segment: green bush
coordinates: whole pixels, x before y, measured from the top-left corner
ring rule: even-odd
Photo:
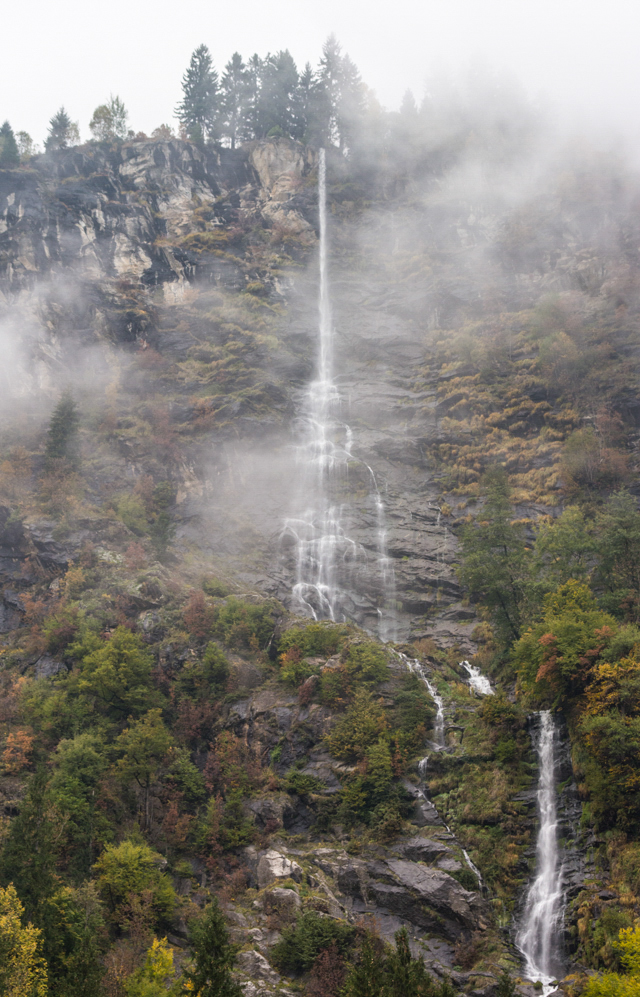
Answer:
[[[215,578],[208,578],[203,580],[202,587],[204,592],[211,597],[225,598],[229,593],[229,587],[223,582]]]
[[[173,758],[168,773],[168,778],[184,796],[184,800],[187,810],[194,812],[207,796],[206,788],[203,776],[199,769],[192,762],[188,751],[183,748],[175,748],[173,752]]]
[[[278,650],[282,654],[295,647],[300,651],[301,657],[309,656],[330,657],[342,649],[350,629],[346,624],[338,624],[328,621],[323,621],[310,624],[305,627],[297,626],[286,631],[281,637]]]
[[[356,692],[354,701],[344,715],[340,717],[326,739],[331,754],[340,759],[351,762],[362,758],[369,747],[378,742],[381,735],[389,728],[382,705],[376,701],[368,690],[361,689]]]
[[[335,942],[338,951],[343,955],[349,950],[355,935],[355,928],[347,923],[320,916],[314,912],[307,912],[299,916],[295,925],[284,929],[281,941],[276,944],[270,953],[273,964],[279,971],[288,975],[298,975],[311,969],[320,952],[328,948]]]
[[[231,595],[224,605],[216,608],[215,613],[214,632],[225,644],[233,649],[255,651],[264,650],[272,639],[275,627],[273,618],[277,605],[270,600],[255,606]]]
[[[208,644],[204,653],[202,661],[202,670],[203,676],[207,684],[213,689],[221,689],[225,687],[229,674],[229,664],[227,659],[224,654],[216,644],[212,642]]]
[[[296,770],[289,771],[285,778],[284,788],[290,794],[303,796],[313,793],[321,792],[326,787],[321,779],[315,777]]]
[[[350,644],[344,657],[347,674],[352,682],[360,684],[373,686],[387,679],[389,675],[386,653],[380,645],[373,642]]]
[[[154,924],[165,924],[169,922],[177,903],[177,898],[169,877],[160,870],[165,860],[145,844],[126,839],[118,845],[108,845],[94,866],[97,876],[98,891],[109,907],[116,923],[120,923],[125,908],[130,904],[132,897],[137,897],[143,905],[151,907]]]

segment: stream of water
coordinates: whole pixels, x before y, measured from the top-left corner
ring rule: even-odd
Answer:
[[[387,532],[385,508],[374,471],[354,453],[353,433],[341,416],[341,398],[334,375],[335,332],[332,317],[328,268],[326,173],[325,152],[319,151],[318,172],[319,236],[319,305],[316,377],[309,385],[304,397],[300,421],[302,442],[297,450],[311,502],[305,512],[285,523],[285,532],[294,538],[296,558],[296,576],[293,592],[294,605],[301,612],[316,619],[345,620],[351,618],[361,590],[376,591],[377,632],[384,641],[395,639],[395,574],[387,550]],[[366,502],[375,525],[376,549],[371,552],[347,535],[347,519],[352,509],[346,499],[349,468],[357,465],[365,475],[370,487]]]
[[[537,801],[540,821],[536,849],[536,874],[527,891],[521,924],[516,937],[516,943],[524,958],[524,973],[529,980],[542,982],[544,997],[556,990],[553,983],[562,973],[561,929],[563,914],[563,872],[560,860],[557,832],[557,793],[555,776],[557,729],[550,711],[542,711],[538,716],[538,726],[536,746],[539,762]]]
[[[493,695],[494,691],[491,686],[489,679],[481,672],[479,668],[470,664],[467,660],[459,662],[467,672],[469,677],[469,685],[472,690],[481,695]]]
[[[426,686],[436,706],[436,716],[434,724],[434,733],[433,750],[438,751],[444,750],[445,746],[444,717],[444,702],[435,685],[429,680],[421,663],[415,659],[410,658],[401,652],[395,652],[404,663],[409,671],[420,679]],[[427,801],[426,788],[426,776],[430,754],[426,754],[418,763],[418,767],[421,783],[420,791],[423,798]],[[480,871],[471,859],[466,849],[462,848],[463,856],[468,867],[476,877],[480,888],[484,889],[484,883]],[[443,822],[444,826],[448,832],[452,834],[450,826]]]

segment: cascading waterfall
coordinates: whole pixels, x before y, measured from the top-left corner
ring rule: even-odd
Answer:
[[[444,703],[435,686],[428,678],[420,662],[407,656],[401,652],[395,652],[398,656],[402,660],[410,672],[418,677],[426,686],[436,706],[436,717],[434,725],[434,739],[433,746],[436,751],[440,751],[445,748],[444,725]],[[421,795],[427,800],[425,784],[429,758],[429,753],[418,762],[418,769],[421,781]],[[467,865],[476,877],[480,888],[484,889],[484,883],[480,871],[470,858],[466,849],[462,848],[462,852]],[[444,826],[448,832],[452,834],[450,826],[443,822]]]
[[[523,918],[515,941],[524,958],[526,978],[543,983],[543,997],[554,991],[553,981],[562,975],[561,927],[563,912],[563,873],[557,840],[557,794],[555,777],[557,729],[550,711],[542,711],[538,716],[539,727],[536,746],[539,762],[539,773],[537,799],[540,822],[536,850],[536,874],[526,894]]]
[[[494,691],[491,686],[489,679],[483,674],[477,666],[473,666],[466,659],[459,663],[467,671],[469,678],[469,686],[475,692],[481,695],[493,695]]]
[[[353,436],[350,427],[340,419],[341,398],[334,377],[334,331],[329,290],[325,150],[319,152],[318,173],[319,231],[319,344],[316,379],[310,383],[304,399],[302,416],[303,444],[297,449],[307,478],[308,494],[312,496],[312,504],[302,516],[286,521],[285,532],[294,537],[296,554],[296,579],[293,589],[294,604],[302,612],[317,619],[345,620],[352,616],[359,589],[377,589],[380,594],[377,600],[378,632],[383,641],[395,639],[395,578],[391,561],[387,552],[387,533],[384,503],[372,468],[353,453]],[[345,522],[348,506],[344,502],[345,487],[350,465],[358,464],[366,471],[370,482],[369,503],[373,505],[376,527],[376,561],[377,585],[370,585],[371,560],[364,546],[350,538],[346,533]]]

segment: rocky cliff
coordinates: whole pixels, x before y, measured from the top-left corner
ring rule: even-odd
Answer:
[[[314,151],[277,138],[231,150],[205,151],[179,140],[85,147],[37,157],[24,169],[0,172],[0,328],[7,360],[3,373],[0,538],[7,734],[23,730],[22,709],[51,757],[59,741],[83,735],[21,697],[21,683],[65,698],[98,637],[106,646],[118,628],[132,631],[153,656],[153,696],[161,693],[178,747],[208,785],[201,798],[165,766],[154,785],[147,837],[170,858],[185,903],[200,902],[213,872],[225,876],[222,891],[252,993],[283,983],[266,958],[301,910],[353,923],[373,918],[386,939],[403,923],[437,975],[450,974],[458,988],[495,991],[498,970],[516,965],[508,934],[515,899],[529,872],[533,821],[527,802],[535,772],[521,710],[492,717],[472,694],[458,661],[487,637],[454,574],[458,532],[471,511],[481,508],[479,479],[487,466],[500,461],[511,475],[517,515],[527,526],[556,510],[585,476],[616,475],[615,450],[634,468],[637,432],[637,245],[633,182],[613,164],[569,162],[515,186],[522,162],[431,164],[417,176],[354,173],[339,155],[329,159],[330,275],[341,413],[352,434],[351,456],[341,495],[346,532],[363,554],[352,595],[351,621],[375,635],[384,593],[374,566],[380,554],[380,514],[370,482],[374,477],[384,506],[385,546],[393,567],[394,637],[423,662],[446,698],[444,751],[430,751],[425,788],[416,764],[432,734],[430,707],[421,699],[411,731],[423,725],[417,741],[386,743],[383,767],[396,810],[377,814],[382,831],[355,831],[337,804],[374,763],[364,750],[345,760],[329,752],[327,738],[358,690],[347,678],[350,648],[366,638],[354,628],[340,654],[286,654],[296,550],[284,523],[299,509],[298,419],[317,353],[317,165]],[[81,414],[77,462],[59,475],[45,464],[44,430],[61,388],[71,388]],[[569,464],[566,445],[572,434],[597,423],[592,398],[619,416],[624,432],[600,445],[597,467]],[[376,731],[395,730],[406,696],[404,667],[386,650],[390,678],[362,682],[379,705]],[[20,813],[30,760],[10,754],[2,790],[6,815]],[[227,655],[231,671],[210,688],[204,671],[209,638]],[[227,821],[224,856],[218,856],[201,822],[205,797],[208,819]],[[144,818],[136,790],[118,814],[118,837]],[[250,787],[215,766],[232,756],[253,773]],[[462,850],[469,852],[487,884],[483,895]],[[123,736],[121,718],[104,722],[112,740]],[[578,804],[573,796],[565,811],[574,836]],[[169,932],[178,947],[186,937],[178,917]],[[271,614],[269,626],[256,621],[265,604]],[[576,863],[572,898],[584,869]],[[232,792],[244,786],[242,810]]]

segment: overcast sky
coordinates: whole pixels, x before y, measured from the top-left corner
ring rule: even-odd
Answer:
[[[165,0],[12,0],[3,5],[0,68],[0,121],[8,118],[15,130],[27,130],[38,143],[45,138],[49,118],[63,103],[86,139],[92,110],[112,93],[121,96],[130,112],[130,127],[148,132],[163,122],[174,124],[173,112],[180,95],[180,80],[195,46],[207,44],[220,71],[235,49],[245,56],[288,48],[300,67],[308,60],[316,66],[324,39],[334,31],[384,106],[395,109],[407,87],[420,97],[431,74],[446,69],[455,76],[478,60],[494,70],[514,73],[533,97],[541,93],[560,103],[639,133],[640,69],[640,6],[636,0],[344,0],[224,0],[188,0],[182,4]]]

